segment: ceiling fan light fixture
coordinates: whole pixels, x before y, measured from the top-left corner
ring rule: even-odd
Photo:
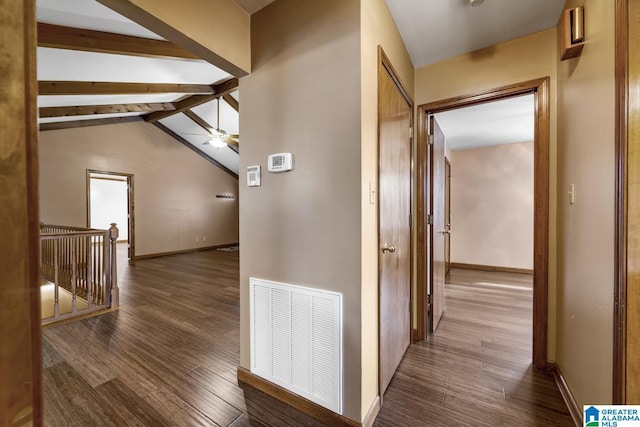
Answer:
[[[215,136],[209,140],[210,145],[211,145],[216,148],[223,148],[227,146],[228,144],[218,136]]]
[[[483,4],[484,0],[469,0],[470,5],[474,7],[481,6],[479,5]]]

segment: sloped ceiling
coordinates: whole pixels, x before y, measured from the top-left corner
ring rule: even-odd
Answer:
[[[166,42],[162,38],[95,1],[59,0],[37,0],[37,19],[39,23],[39,46],[37,52],[40,93],[38,97],[41,130],[134,120],[147,120],[178,137],[182,143],[188,143],[215,163],[237,175],[238,171],[238,146],[234,145],[218,148],[203,144],[208,140],[209,132],[205,127],[221,129],[230,134],[237,134],[239,125],[237,80],[226,72],[186,52],[183,57],[161,54],[157,55],[95,52],[87,42],[87,48],[60,46],[58,33],[72,33],[77,29],[103,32],[97,37],[104,37],[104,33],[123,35]],[[195,98],[191,109],[176,113],[177,108]],[[80,82],[100,82],[104,87],[78,86]],[[215,99],[217,89],[224,89],[223,98],[219,101]],[[158,117],[159,110],[172,116]],[[218,101],[220,105],[219,124],[217,113]],[[137,84],[121,87],[118,83]],[[184,54],[176,48],[177,55]],[[234,81],[235,85],[225,83]]]
[[[155,34],[95,1],[59,0],[37,0],[37,18],[40,26],[52,23],[53,27],[39,27],[38,76],[41,85],[39,99],[41,130],[84,125],[139,120],[148,120],[233,174],[238,174],[239,144],[232,144],[222,148],[205,145],[211,128],[220,128],[230,134],[238,134],[239,112],[239,97],[236,80],[232,91],[232,75],[179,49],[158,55],[100,51],[59,45],[46,33],[69,29],[82,29],[135,37],[170,44]],[[486,0],[481,6],[471,7],[468,0],[385,0],[411,56],[413,63],[417,67],[552,27],[556,24],[564,3],[560,0],[515,1],[511,0]],[[473,127],[471,116],[485,118],[480,121],[488,123],[487,114],[496,114],[497,106],[484,105],[475,107],[473,112],[457,111],[443,114],[440,118],[454,147],[469,147],[489,141],[522,140],[521,130],[527,128],[531,116],[522,113],[520,125],[513,116],[510,126],[486,126],[480,132],[478,126]],[[274,0],[235,0],[247,13],[253,14]],[[72,82],[99,82],[107,85],[103,88],[68,85]],[[118,87],[117,83],[138,83],[138,86]],[[216,100],[216,91],[225,90],[222,100]],[[500,135],[487,135],[491,129],[501,130]]]

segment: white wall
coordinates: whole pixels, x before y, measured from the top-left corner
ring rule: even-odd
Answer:
[[[595,403],[610,404],[612,400],[613,328],[615,267],[614,246],[615,214],[615,84],[614,35],[615,25],[614,2],[591,0],[569,0],[566,7],[585,5],[585,30],[586,44],[580,57],[560,62],[558,66],[558,209],[558,347],[557,362],[578,405]],[[576,192],[575,204],[570,204],[568,194],[570,184],[575,184]]]
[[[238,242],[238,184],[237,180],[150,124],[142,122],[40,132],[39,137],[41,220],[46,223],[75,226],[87,226],[86,169],[134,174],[135,227],[136,256],[163,253]],[[215,194],[235,193],[236,199],[217,199]]]
[[[532,141],[451,152],[451,219],[452,223],[451,244],[451,262],[524,269],[533,269],[533,190],[534,178],[533,173],[534,145]]]

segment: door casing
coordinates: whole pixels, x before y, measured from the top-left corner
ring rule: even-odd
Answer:
[[[87,218],[87,226],[91,227],[91,205],[90,188],[92,176],[94,174],[119,176],[126,178],[128,193],[127,210],[128,208],[128,258],[130,262],[135,262],[135,214],[134,191],[134,175],[129,173],[122,173],[118,172],[93,170],[87,169],[86,172],[86,178]]]
[[[534,269],[533,310],[533,365],[540,369],[547,369],[548,272],[549,244],[549,176],[550,112],[550,77],[546,77],[495,88],[480,92],[468,94],[420,105],[417,114],[418,120],[416,208],[417,248],[416,258],[417,266],[417,339],[427,339],[428,323],[427,291],[429,284],[429,273],[427,268],[430,257],[428,227],[425,223],[425,215],[428,211],[428,185],[429,171],[427,161],[427,121],[429,115],[458,108],[475,105],[530,93],[534,95]]]

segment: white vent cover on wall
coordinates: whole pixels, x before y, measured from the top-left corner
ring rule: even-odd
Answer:
[[[338,293],[308,288],[254,278],[250,278],[250,313],[251,372],[339,414],[342,414],[342,295]]]

